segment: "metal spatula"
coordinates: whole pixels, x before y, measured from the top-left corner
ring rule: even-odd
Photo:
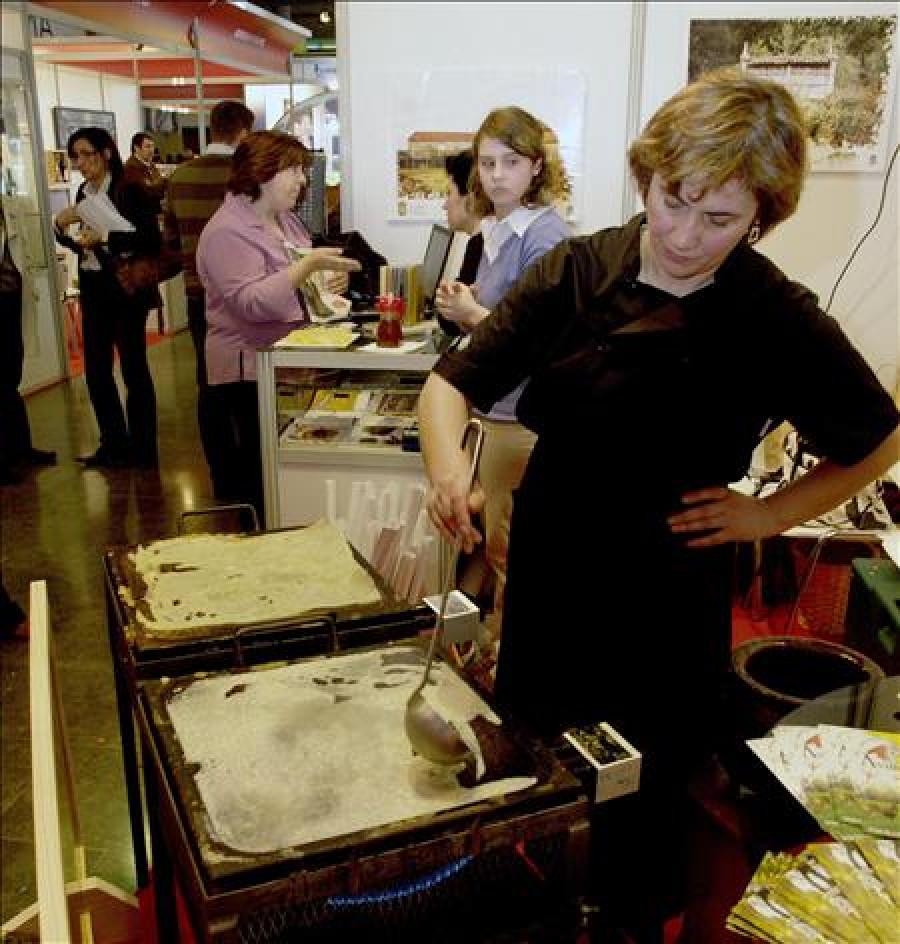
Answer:
[[[454,582],[461,544],[461,540],[458,535],[454,542],[450,562],[444,578],[437,621],[430,642],[422,680],[408,699],[405,715],[405,730],[414,751],[433,763],[441,765],[454,765],[465,760],[471,753],[469,747],[463,742],[455,725],[441,716],[426,700],[422,693],[429,680],[429,676],[435,652],[443,636],[445,616],[449,596]],[[470,435],[474,435],[474,439],[469,481],[469,490],[474,482],[482,447],[484,435],[482,423],[476,419],[470,419],[463,432],[461,448],[465,449]]]

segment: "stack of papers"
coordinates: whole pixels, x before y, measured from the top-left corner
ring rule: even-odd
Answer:
[[[788,790],[816,819],[824,831],[839,840],[851,840],[868,836],[900,839],[900,734],[870,731],[830,725],[776,727],[768,737],[747,741],[748,745]]]
[[[798,856],[767,853],[744,893],[728,917],[725,925],[734,932],[775,944],[896,944],[900,927],[900,846],[896,839],[866,839],[851,843],[814,844]]]
[[[83,198],[76,206],[76,211],[84,224],[103,236],[105,240],[110,232],[133,232],[135,228],[132,223],[122,216],[116,208],[106,193],[93,193]]]
[[[306,327],[292,330],[283,338],[275,343],[274,347],[283,348],[300,348],[337,351],[349,348],[360,335],[347,324],[333,325],[321,325],[315,324]]]

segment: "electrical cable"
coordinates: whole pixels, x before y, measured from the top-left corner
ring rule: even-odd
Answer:
[[[880,220],[885,203],[889,179],[895,162],[900,151],[900,145],[896,145],[886,171],[879,206],[874,221],[857,243],[836,280],[825,308],[825,313],[830,313],[830,309],[838,287],[840,283],[866,239],[874,230]]]

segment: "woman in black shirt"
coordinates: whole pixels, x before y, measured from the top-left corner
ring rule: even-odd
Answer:
[[[611,923],[627,927],[636,941],[656,941],[665,915],[680,905],[680,860],[687,782],[715,742],[721,686],[730,662],[730,613],[734,542],[772,537],[831,508],[885,471],[899,455],[898,411],[877,378],[809,290],[790,280],[750,245],[794,212],[806,172],[806,135],[801,111],[784,85],[720,71],[702,76],[660,108],[631,147],[628,158],[647,210],[625,225],[570,239],[541,257],[472,334],[469,347],[444,354],[425,383],[419,410],[432,520],[446,538],[460,533],[465,551],[481,540],[470,518],[483,497],[467,488],[467,459],[458,447],[470,404],[482,411],[530,375],[517,416],[540,435],[514,502],[503,629],[494,691],[499,704],[547,738],[578,722],[610,720],[643,754],[640,792],[617,802],[602,830],[604,852],[598,884]],[[768,429],[787,418],[825,459],[801,479],[764,500],[742,495],[726,486],[744,476],[753,450]]]

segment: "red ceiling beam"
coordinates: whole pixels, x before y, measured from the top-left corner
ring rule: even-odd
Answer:
[[[290,52],[303,50],[305,43],[303,35],[268,17],[262,17],[219,0],[70,0],[37,0],[32,6],[52,19],[54,12],[79,22],[91,24],[91,28],[109,35],[133,37],[169,48],[187,51],[197,48],[203,58],[228,63],[258,73],[290,76]],[[194,29],[195,16],[198,29]]]
[[[166,80],[173,78],[180,78],[194,84],[195,78],[194,62],[190,59],[166,59],[168,60],[137,61],[137,78],[139,82]],[[125,60],[95,60],[89,63],[68,63],[64,61],[60,64],[82,68],[90,68],[91,71],[126,78],[135,78],[135,72],[132,62]],[[254,81],[255,76],[213,63],[203,63],[202,72],[204,83],[216,79],[234,79],[241,82]],[[52,62],[55,60],[42,58],[41,62]]]
[[[196,101],[196,88],[192,86],[176,86],[149,85],[140,87],[140,99],[145,102],[185,102],[190,103]],[[223,99],[235,99],[239,101],[244,101],[244,86],[240,84],[233,84],[223,83],[204,87],[204,101]]]
[[[192,82],[195,74],[193,60],[187,59],[147,59],[138,61],[139,78],[143,80],[148,79],[164,79],[179,76],[188,77]],[[244,79],[248,78],[247,73],[216,63],[204,62],[202,64],[202,75],[204,80],[215,78],[236,78]]]

